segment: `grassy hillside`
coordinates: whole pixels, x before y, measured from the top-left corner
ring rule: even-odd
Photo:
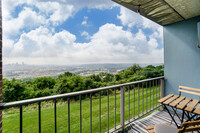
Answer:
[[[23,133],[37,133],[39,129],[38,128],[38,112],[37,105],[33,104],[25,107],[23,107]],[[3,121],[3,133],[15,133],[19,132],[19,108],[13,108],[8,110],[4,110]],[[147,105],[147,110],[150,109],[150,103],[151,107],[156,105],[156,101],[160,98],[160,89],[158,86],[156,92],[156,86],[153,91],[153,87],[150,88],[144,88],[144,90],[140,89],[139,92],[140,98],[139,96],[140,106],[140,113],[142,113],[142,105],[144,105],[144,111],[145,111]],[[43,102],[42,105],[42,133],[54,133],[54,112],[53,103],[49,103]],[[58,133],[63,133],[68,131],[68,109],[67,103],[63,102],[58,102],[57,107],[57,129]],[[74,133],[80,132],[79,121],[80,123],[79,110],[79,101],[71,101],[70,108],[70,114],[71,132]],[[82,133],[88,133],[90,130],[90,101],[87,97],[86,99],[82,100]],[[92,105],[92,130],[94,133],[99,132],[99,99],[100,98],[93,96]],[[101,101],[101,127],[103,133],[107,130],[107,96],[102,96]],[[110,129],[114,127],[114,94],[110,94],[109,99],[109,121]],[[116,114],[116,125],[120,125],[120,91],[117,91],[117,98],[116,105],[117,103]],[[130,90],[130,118],[133,118],[134,111],[133,106],[134,102],[133,97],[133,90]],[[125,97],[125,116],[126,122],[128,119],[128,93],[126,90]],[[138,90],[136,87],[135,94],[135,115],[139,114],[138,113]],[[144,96],[142,96],[142,91],[144,91]],[[152,94],[153,94],[154,92],[154,100]],[[144,97],[144,100],[142,100],[142,97]],[[146,98],[148,102],[146,104]],[[150,95],[151,97],[151,103],[150,100]],[[156,95],[158,96],[156,99]]]

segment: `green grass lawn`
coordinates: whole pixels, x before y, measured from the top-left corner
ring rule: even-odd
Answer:
[[[160,88],[158,87],[156,92],[156,87],[152,87],[145,89],[139,89],[139,99],[138,96],[138,88],[135,88],[135,116],[137,116],[139,108],[139,113],[142,114],[142,106],[144,106],[144,112],[150,109],[150,103],[151,107],[156,106],[157,102],[156,102],[160,97]],[[38,110],[36,104],[32,104],[23,108],[23,133],[37,133],[39,129],[38,128]],[[15,133],[19,132],[19,108],[13,108],[8,110],[4,110],[3,115],[3,133]],[[54,108],[52,103],[43,102],[41,110],[41,121],[42,133],[54,133]],[[57,107],[57,133],[63,133],[68,131],[68,107],[67,103],[62,102],[58,102]],[[70,128],[72,133],[76,133],[80,132],[80,128],[79,101],[71,101],[70,106]],[[90,100],[85,98],[82,102],[82,133],[88,133],[90,130]],[[92,130],[94,133],[99,132],[99,97],[93,96],[92,103]],[[107,96],[101,96],[101,131],[104,132],[107,130]],[[114,128],[114,97],[114,92],[109,95],[109,129]],[[116,125],[120,125],[120,91],[117,91],[116,99]],[[134,110],[133,105],[134,105],[133,94],[133,89],[130,89],[130,118],[133,118],[134,114]],[[128,119],[128,90],[126,90],[125,95],[125,121],[129,120]],[[140,104],[138,109],[138,100]],[[152,98],[154,93],[154,99]],[[149,100],[151,95],[151,101]],[[144,92],[144,95],[141,94]],[[144,100],[141,99],[144,98]],[[156,97],[157,94],[157,99]],[[147,103],[146,101],[147,98]]]

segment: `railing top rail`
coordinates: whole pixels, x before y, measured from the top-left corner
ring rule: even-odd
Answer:
[[[53,100],[58,99],[80,95],[91,93],[97,92],[110,89],[117,88],[125,86],[132,85],[144,82],[151,81],[151,80],[164,79],[164,76],[160,76],[162,77],[159,77],[148,79],[132,82],[121,84],[110,86],[98,88],[82,91],[75,92],[69,93],[61,94],[50,96],[43,97],[30,99],[18,101],[6,103],[0,103],[0,109],[4,109],[7,108],[12,107],[34,103],[45,101]]]

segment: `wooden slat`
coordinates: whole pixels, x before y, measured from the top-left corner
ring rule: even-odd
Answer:
[[[195,110],[194,109],[193,113],[200,115],[200,103]]]
[[[174,95],[174,96],[170,98],[164,102],[162,103],[166,105],[167,105],[179,97],[178,95]]]
[[[172,94],[170,94],[164,97],[157,101],[160,103],[164,102],[165,101],[174,95]]]
[[[177,106],[176,108],[181,109],[181,110],[185,108],[188,103],[192,100],[191,98],[187,98],[178,105]]]
[[[200,130],[200,126],[195,126],[197,127],[190,127],[185,129],[184,132],[199,131]],[[182,133],[180,132],[184,129],[179,129],[177,132],[178,133]]]
[[[186,98],[182,96],[180,96],[180,97],[171,103],[169,105],[173,107],[174,107],[178,104],[183,100]]]
[[[155,133],[153,128],[152,130],[148,130],[149,133]]]
[[[192,112],[195,107],[199,101],[200,100],[194,99],[191,103],[190,102],[184,110],[190,112]]]
[[[144,128],[150,133],[154,133],[154,131],[155,125],[151,125],[153,126],[148,126]],[[166,125],[170,125],[170,123],[165,123]]]
[[[148,126],[144,128],[150,133],[154,133],[154,131],[155,125],[151,125],[153,126]],[[165,123],[166,125],[170,125],[170,123]]]
[[[144,128],[147,130],[149,130],[154,129],[155,125],[151,125],[153,126],[148,126]]]
[[[179,86],[179,88],[191,90],[196,91],[200,91],[200,89],[194,88],[183,86]]]
[[[193,92],[184,90],[179,89],[180,92],[182,92],[195,95],[200,96],[200,93]]]
[[[200,125],[200,120],[195,120],[197,121],[191,121],[182,123],[181,126],[182,127],[186,126],[184,125],[191,126]]]

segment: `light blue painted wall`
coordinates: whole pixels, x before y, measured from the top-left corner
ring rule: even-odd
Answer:
[[[196,88],[200,88],[200,48],[197,48],[197,22],[200,22],[200,16],[191,19],[176,23],[171,25],[165,26],[164,27],[164,64],[165,70],[164,74],[167,80],[166,79],[165,86],[165,95],[167,95],[171,93],[176,94],[178,94],[178,87],[179,85],[188,86]],[[189,97],[195,98],[197,98],[190,95],[185,95]]]

